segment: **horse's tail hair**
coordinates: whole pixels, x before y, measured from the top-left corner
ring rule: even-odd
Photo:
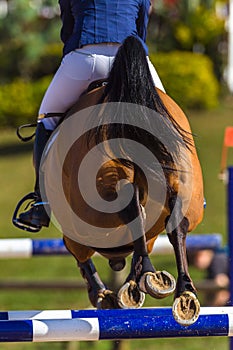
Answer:
[[[164,125],[164,133],[170,132],[171,123],[175,131],[187,146],[189,143],[189,137],[183,129],[181,129],[167,109],[155,88],[151,73],[149,67],[145,50],[141,42],[137,37],[128,36],[118,50],[110,72],[103,96],[100,102],[125,102],[130,105],[133,104],[144,107],[150,112],[144,113],[145,108],[136,116],[131,113],[129,107],[129,113],[125,113],[125,118],[120,125],[117,121],[116,124],[108,123],[108,112],[101,115],[99,122],[99,126],[95,135],[97,144],[108,137],[123,138],[132,137],[136,140],[147,139],[152,152],[158,152],[161,156],[161,162],[165,164],[172,164],[172,159],[174,155],[171,156],[162,143],[154,138],[148,132],[145,136],[145,131],[138,128],[132,128],[134,117],[141,119],[141,125],[145,125],[146,130],[151,130],[151,110],[157,112],[161,117],[161,121]],[[179,152],[176,141],[174,141],[174,151],[177,155]],[[158,142],[161,145],[158,147]]]
[[[187,146],[193,144],[190,141],[190,135],[179,126],[174,119],[165,106],[158,93],[155,87],[149,67],[145,50],[140,40],[134,36],[129,36],[124,41],[117,53],[110,72],[104,94],[101,101],[114,102],[124,102],[131,103],[147,107],[161,114],[166,119],[171,121],[174,127],[182,137]]]
[[[155,109],[154,108],[156,103],[156,109],[163,109],[162,102],[155,89],[152,77],[150,72],[144,47],[139,39],[133,36],[128,36],[119,49],[116,56],[108,78],[108,83],[105,90],[105,96],[108,102],[124,102],[133,103]]]

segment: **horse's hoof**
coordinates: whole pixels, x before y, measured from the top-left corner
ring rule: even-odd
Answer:
[[[183,292],[181,296],[176,298],[174,301],[172,309],[173,315],[173,316],[178,323],[184,326],[188,326],[192,324],[197,321],[200,311],[200,304],[196,296],[193,292],[188,291],[184,292]]]
[[[155,298],[160,299],[166,297],[171,294],[174,293],[176,286],[176,282],[173,276],[166,271],[158,271],[156,272],[148,272],[143,275],[140,280],[139,286],[141,290],[147,293],[151,296]]]
[[[118,304],[121,308],[125,309],[132,308],[140,308],[144,304],[145,298],[145,294],[141,291],[139,289],[135,281],[131,281],[126,283],[120,288],[120,289],[118,293]]]
[[[114,309],[119,308],[116,294],[112,291],[107,289],[98,293],[98,297],[96,306],[98,310],[99,309]]]

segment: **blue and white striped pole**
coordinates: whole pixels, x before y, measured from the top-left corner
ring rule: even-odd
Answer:
[[[62,239],[40,239],[22,238],[17,239],[0,239],[0,259],[5,258],[29,258],[33,256],[44,255],[50,256],[55,255],[70,255],[66,248],[64,244]],[[191,235],[191,234],[187,236],[187,249],[197,250],[204,249],[211,249],[216,250],[221,248],[222,240],[221,234],[215,233],[210,234],[199,234]],[[168,239],[166,235],[160,235],[157,239],[154,246],[153,253],[164,254],[169,254],[173,253],[173,248]]]
[[[0,313],[0,342],[38,342],[69,341],[114,340],[125,339],[183,337],[225,336],[233,336],[233,307],[217,308],[206,308],[202,307],[198,320],[192,325],[187,327],[179,325],[173,318],[171,308],[149,308],[126,310],[67,310],[11,312],[6,312]]]

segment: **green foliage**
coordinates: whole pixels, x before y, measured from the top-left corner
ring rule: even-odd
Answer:
[[[224,67],[226,60],[226,51],[220,49],[227,45],[225,19],[216,12],[215,0],[204,1],[198,0],[194,1],[184,0],[179,1],[177,0],[169,1],[161,0],[159,1],[154,1],[154,11],[152,14],[149,25],[148,37],[150,44],[158,52],[164,51],[168,52],[176,50],[181,50],[205,53],[211,59],[214,64],[214,72],[220,82],[223,75]],[[224,2],[221,6],[227,6]]]
[[[40,59],[46,49],[46,46],[60,42],[59,32],[60,28],[60,23],[58,7],[58,3],[53,1],[53,4],[48,1],[37,1],[21,0],[13,1],[8,2],[8,10],[5,16],[2,17],[0,21],[0,68],[1,82],[8,82],[13,80],[17,77],[22,77],[25,79],[34,78],[34,71],[40,63]],[[47,71],[46,74],[51,74],[52,72]]]
[[[218,16],[215,8],[214,1],[210,4],[199,1],[192,2],[187,0],[179,1],[170,1],[170,4],[165,4],[165,1],[154,1],[154,13],[150,19],[157,28],[159,23],[159,34],[167,33],[172,39],[170,50],[176,48],[180,48],[192,50],[196,43],[201,44],[205,47],[217,38],[220,38],[225,32],[225,28],[224,19]],[[163,45],[162,40],[160,43],[160,34],[157,39],[160,45]]]
[[[181,20],[177,21],[174,27],[174,35],[177,40],[184,49],[192,49],[196,43],[206,46],[211,42],[220,36],[224,31],[224,21],[216,16],[215,12],[211,9],[205,9],[201,6],[186,15],[185,21]]]
[[[42,77],[47,75],[54,74],[58,67],[61,61],[62,47],[63,46],[59,43],[55,43],[51,44],[44,47],[44,50],[42,54],[38,59],[34,66],[32,66],[31,75],[33,79],[34,80]]]
[[[52,77],[45,77],[34,83],[17,79],[12,83],[6,84],[1,86],[0,93],[0,126],[10,126],[14,127],[19,125],[25,123],[35,122],[37,118],[38,110],[41,100],[46,89]]]
[[[157,70],[163,83],[167,93],[184,109],[209,109],[217,106],[218,102],[219,85],[213,72],[213,66],[211,60],[205,55],[181,51],[175,51],[168,53],[161,53],[153,54],[149,57]]]

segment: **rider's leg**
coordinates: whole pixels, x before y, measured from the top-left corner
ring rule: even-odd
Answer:
[[[33,203],[30,209],[20,214],[18,220],[18,224],[20,223],[39,229],[43,226],[48,227],[50,219],[49,216],[49,207],[47,202],[43,202],[40,194],[39,177],[40,164],[44,148],[52,132],[46,129],[41,121],[37,126],[34,145],[33,158],[34,165],[36,178],[35,183],[34,189],[35,199],[35,203]]]
[[[40,163],[44,148],[52,132],[56,127],[59,121],[59,117],[56,117],[56,113],[60,114],[65,112],[75,103],[82,92],[86,90],[89,84],[94,80],[107,77],[110,67],[109,61],[113,60],[113,55],[100,55],[100,58],[96,53],[92,54],[88,50],[80,54],[77,50],[65,56],[60,66],[48,88],[42,101],[39,113],[40,115],[54,113],[54,117],[43,118],[38,122],[34,147],[34,162],[36,175],[35,188],[35,202],[31,205],[30,209],[20,214],[16,220],[17,226],[23,229],[27,226],[40,230],[42,226],[49,226],[49,216],[46,214],[50,211],[48,202],[46,205],[46,211],[43,204],[41,198],[39,184],[39,171]],[[104,47],[102,46],[97,49],[104,51]],[[112,49],[115,51],[115,47]],[[87,49],[91,50],[92,48]]]

